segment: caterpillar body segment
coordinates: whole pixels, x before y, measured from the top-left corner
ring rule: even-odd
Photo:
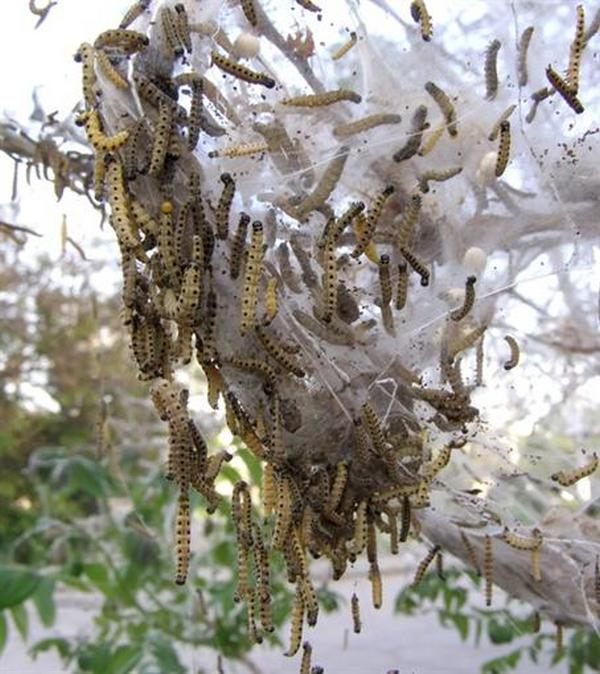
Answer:
[[[254,71],[240,64],[233,61],[216,51],[211,52],[212,63],[224,72],[250,84],[255,84],[263,86],[270,89],[276,86],[275,80],[266,74]]]
[[[414,0],[411,2],[410,9],[411,15],[414,21],[420,24],[421,30],[421,36],[423,40],[428,42],[432,39],[433,31],[431,17],[428,13],[424,0]]]
[[[486,50],[485,57],[484,73],[485,77],[486,91],[485,99],[489,100],[493,100],[497,95],[499,83],[498,77],[497,66],[498,53],[502,45],[498,39],[494,39],[488,46]]]
[[[462,320],[470,313],[475,301],[475,284],[477,279],[473,274],[467,278],[465,285],[465,294],[463,306],[451,312],[450,317],[452,320],[457,322]]]
[[[581,467],[570,470],[563,470],[552,474],[551,479],[560,485],[566,487],[572,486],[582,479],[590,476],[595,472],[599,464],[598,454],[593,453],[589,461]]]
[[[332,60],[339,60],[345,56],[357,43],[358,39],[357,33],[351,30],[349,40],[340,47],[332,56]]]
[[[445,119],[448,133],[452,138],[458,135],[457,120],[456,112],[453,104],[449,96],[438,86],[434,82],[428,81],[425,85],[425,89],[438,105]]]
[[[362,101],[362,97],[355,92],[345,89],[338,89],[317,94],[310,94],[284,99],[280,102],[283,106],[298,107],[317,108],[324,107],[341,102],[352,102],[357,104]]]

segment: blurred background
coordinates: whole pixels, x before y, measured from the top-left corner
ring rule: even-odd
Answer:
[[[250,648],[243,609],[234,603],[235,536],[224,504],[210,521],[198,505],[194,510],[196,538],[190,582],[182,589],[173,584],[172,526],[176,496],[164,479],[165,427],[155,416],[132,364],[119,318],[120,298],[117,245],[102,211],[78,188],[90,173],[90,153],[69,120],[80,96],[80,68],[71,57],[81,41],[91,39],[101,28],[117,25],[129,2],[121,0],[58,0],[45,17],[34,16],[25,0],[5,0],[0,11],[1,82],[4,93],[0,120],[0,671],[9,674],[65,672],[171,674],[296,672],[297,664],[282,657],[292,596],[277,559],[272,569],[276,632],[263,646]],[[365,567],[358,564],[341,582],[331,583],[328,567],[313,564],[324,615],[311,639],[317,661],[329,672],[503,672],[600,671],[600,639],[589,630],[566,630],[564,649],[556,650],[553,625],[545,625],[534,634],[530,607],[501,597],[493,610],[484,608],[479,578],[448,557],[443,571],[432,569],[418,588],[410,588],[415,563],[424,555],[425,545],[415,540],[398,555],[382,558],[385,592],[383,610],[370,609]],[[573,455],[579,441],[598,447],[599,432],[600,340],[597,329],[598,250],[584,264],[571,270],[567,281],[550,276],[514,286],[510,291],[533,354],[505,388],[487,387],[480,395],[488,416],[489,440],[518,450],[518,456],[553,469],[553,455]],[[215,449],[232,447],[223,417],[206,407],[203,382],[192,368],[184,374],[191,393],[190,404]],[[240,477],[261,483],[261,466],[248,451],[235,445],[235,459],[223,469],[218,489],[226,494]],[[553,284],[564,283],[590,321],[575,325],[563,322],[564,306],[552,303]],[[594,499],[593,480],[584,480],[572,492],[555,495],[561,506],[574,512]],[[353,635],[349,604],[351,593],[358,593],[363,609],[363,634]],[[531,512],[547,516],[548,504],[531,497]],[[479,474],[472,483],[493,492],[493,483]],[[432,11],[444,9],[430,0]]]

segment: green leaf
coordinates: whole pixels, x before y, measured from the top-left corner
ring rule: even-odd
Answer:
[[[501,622],[495,618],[491,618],[488,624],[488,635],[491,642],[497,644],[509,643],[516,637],[515,632],[510,624]]]
[[[68,463],[69,485],[69,492],[81,490],[88,493],[97,498],[101,498],[105,493],[105,482],[102,478],[102,469],[100,465],[82,457],[76,457]]]
[[[136,665],[142,657],[142,650],[141,646],[123,645],[117,648],[109,661],[107,669],[107,674],[128,674]]]
[[[4,613],[0,612],[0,656],[4,649],[7,639],[8,631],[8,627],[6,619]]]
[[[45,627],[49,627],[53,625],[55,619],[56,611],[53,593],[54,593],[54,580],[47,578],[42,578],[35,593],[31,596],[36,607],[40,620]]]
[[[71,655],[71,647],[69,643],[66,639],[58,638],[48,638],[35,643],[29,651],[30,655],[35,659],[40,653],[46,652],[54,648],[55,648],[63,661]]]
[[[0,609],[9,608],[20,604],[30,597],[36,590],[41,580],[40,575],[24,567],[14,566],[0,566]]]
[[[219,477],[223,477],[233,485],[234,485],[241,479],[241,475],[236,469],[229,465],[224,463],[221,467],[219,474]]]
[[[449,614],[447,617],[452,621],[459,633],[462,641],[466,641],[468,637],[469,629],[469,621],[466,615],[462,614],[454,613],[456,614]]]
[[[181,663],[173,646],[162,634],[157,634],[152,637],[151,646],[151,651],[159,667],[161,674],[185,674],[186,670]]]
[[[108,570],[106,566],[100,563],[91,563],[83,565],[83,572],[96,587],[106,594],[110,587],[110,578]]]
[[[26,609],[23,604],[11,607],[10,610],[12,617],[14,623],[24,642],[27,640],[28,632],[28,614]]]

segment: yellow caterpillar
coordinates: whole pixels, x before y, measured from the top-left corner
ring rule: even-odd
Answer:
[[[400,251],[403,256],[411,267],[418,273],[421,278],[420,284],[425,287],[429,285],[430,273],[424,262],[411,251],[405,247],[401,247]]]
[[[211,52],[212,63],[224,72],[248,83],[261,85],[267,88],[273,88],[276,84],[274,80],[265,73],[256,72],[227,58],[216,51]]]
[[[475,302],[475,284],[477,280],[475,276],[473,275],[467,277],[465,285],[465,294],[462,307],[451,312],[449,317],[456,322],[463,320],[470,312]]]
[[[355,121],[339,125],[333,128],[333,135],[339,139],[347,138],[357,134],[362,133],[382,125],[390,125],[399,124],[402,119],[400,115],[392,113],[376,113]]]
[[[485,586],[485,602],[488,607],[492,605],[493,581],[493,555],[492,538],[486,534],[484,544],[484,554],[483,567]]]
[[[510,123],[507,119],[501,122],[499,129],[499,144],[495,168],[495,173],[496,177],[502,176],[505,170],[509,160],[511,140],[510,133]]]
[[[492,128],[488,136],[488,140],[492,142],[495,141],[500,131],[501,124],[505,121],[507,121],[517,107],[515,103],[506,108],[500,116]]]
[[[128,28],[137,18],[141,16],[148,7],[150,3],[150,0],[139,0],[129,7],[129,8],[125,13],[119,25],[119,29],[124,30]]]
[[[591,459],[586,464],[581,467],[570,470],[562,470],[551,475],[552,480],[559,483],[561,486],[568,487],[572,486],[582,479],[591,475],[596,471],[599,462],[597,454],[593,452]]]
[[[277,293],[278,287],[278,282],[276,278],[270,278],[267,283],[267,287],[265,301],[265,314],[263,320],[263,325],[269,325],[277,315],[278,311],[278,297]]]
[[[485,97],[488,101],[494,99],[497,94],[499,81],[498,82],[497,61],[498,53],[501,47],[501,43],[498,39],[494,39],[488,46],[486,50],[484,70],[486,86],[486,95]]]
[[[184,585],[187,579],[189,566],[190,546],[190,509],[189,498],[186,492],[181,492],[178,499],[176,521],[176,547],[177,567],[175,583],[179,585]]]
[[[439,182],[444,182],[458,175],[462,172],[462,167],[449,167],[451,168],[440,170],[429,170],[424,172],[418,176],[419,189],[424,193],[428,193],[430,189],[428,182],[432,181]]]
[[[231,145],[222,149],[209,152],[208,154],[209,158],[223,157],[228,158],[236,158],[258,154],[268,151],[268,143],[256,142],[254,143],[245,143]]]
[[[296,362],[285,349],[272,332],[268,332],[262,326],[256,326],[256,334],[262,346],[267,353],[285,369],[300,378],[305,377],[305,372]]]
[[[569,83],[558,74],[551,65],[548,65],[546,69],[546,76],[551,85],[555,88],[568,105],[573,109],[576,114],[580,114],[584,112],[584,107],[574,91],[569,87]]]
[[[421,582],[429,566],[440,550],[440,547],[436,545],[430,549],[425,557],[419,564],[416,571],[415,576],[413,580],[412,586],[415,587]]]
[[[189,22],[184,3],[177,3],[174,7],[176,13],[175,20],[175,29],[179,42],[184,46],[188,53],[192,53],[192,46]]]
[[[235,182],[229,173],[222,173],[220,179],[223,184],[223,189],[216,210],[216,223],[217,237],[223,240],[227,239],[229,228],[229,217],[232,203],[235,193],[236,186]]]
[[[529,46],[534,30],[534,26],[528,26],[521,35],[518,45],[518,63],[517,67],[518,77],[518,85],[522,87],[526,86],[528,81],[527,56]]]
[[[430,16],[428,13],[424,0],[412,0],[410,8],[411,16],[415,22],[420,24],[421,30],[421,36],[424,41],[430,41],[433,33],[433,29]]]
[[[574,94],[578,93],[579,85],[579,80],[581,57],[585,44],[585,18],[583,5],[577,5],[576,10],[577,14],[575,35],[570,47],[570,53],[566,79],[570,91]]]
[[[296,593],[291,616],[290,639],[290,644],[288,650],[283,654],[286,656],[291,657],[296,654],[301,645],[304,617],[304,610],[305,610],[303,597],[300,588],[300,584],[297,584]]]
[[[252,225],[252,236],[245,267],[245,273],[241,298],[242,313],[241,316],[240,331],[242,335],[246,335],[255,325],[259,278],[262,266],[263,253],[263,226],[261,222],[255,221]]]
[[[129,131],[125,130],[118,132],[112,136],[106,136],[102,130],[99,114],[96,110],[83,112],[78,118],[76,122],[79,125],[84,125],[88,139],[96,152],[114,152],[122,147],[127,141],[129,137]]]
[[[396,244],[399,249],[406,248],[410,245],[415,227],[418,221],[419,216],[422,204],[422,197],[418,194],[413,194],[410,199],[403,214],[402,219],[398,227],[396,240]]]
[[[161,101],[159,107],[159,115],[154,134],[152,149],[148,171],[148,175],[157,176],[163,170],[171,136],[172,125],[173,123],[172,110],[168,104]]]
[[[336,306],[337,300],[337,271],[335,255],[335,245],[333,241],[329,241],[325,247],[323,255],[324,268],[323,283],[323,308],[320,317],[324,322],[328,323],[332,320]]]
[[[362,628],[360,614],[360,608],[359,599],[355,592],[353,593],[351,599],[351,609],[353,624],[353,629],[354,633],[360,633]]]
[[[334,60],[340,60],[345,55],[357,44],[358,38],[356,31],[351,31],[349,40],[333,53],[332,58]]]
[[[98,36],[94,43],[95,49],[102,49],[106,47],[116,47],[126,54],[132,54],[146,47],[149,43],[149,38],[145,35],[135,31],[120,29],[112,29],[103,32]]]

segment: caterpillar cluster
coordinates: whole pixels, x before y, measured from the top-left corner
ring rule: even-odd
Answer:
[[[327,558],[336,580],[363,554],[368,562],[373,606],[381,608],[383,596],[377,534],[387,536],[394,555],[418,531],[415,522],[454,459],[455,451],[479,417],[470,395],[483,379],[483,337],[489,327],[478,312],[474,273],[466,277],[463,305],[444,312],[439,341],[426,345],[439,359],[439,381],[432,382],[411,366],[409,349],[394,354],[384,372],[393,394],[354,363],[348,374],[337,364],[357,353],[374,351],[377,341],[394,338],[412,311],[440,291],[431,222],[435,192],[454,186],[468,172],[468,162],[428,164],[429,155],[464,136],[458,102],[430,80],[423,87],[441,124],[430,129],[428,106],[417,101],[410,109],[405,140],[382,150],[374,185],[349,187],[347,164],[356,158],[356,142],[368,144],[369,135],[397,129],[403,117],[394,109],[351,117],[364,97],[350,88],[311,87],[312,93],[284,96],[277,77],[241,62],[223,31],[193,23],[181,4],[158,9],[150,43],[146,36],[127,28],[148,10],[148,3],[138,2],[115,29],[80,47],[84,108],[79,117],[95,154],[96,196],[107,199],[120,250],[123,285],[123,316],[140,379],[149,382],[152,402],[169,429],[168,475],[179,491],[175,525],[176,583],[185,583],[192,549],[190,534],[190,492],[199,492],[210,512],[221,500],[215,484],[230,452],[211,453],[187,407],[187,396],[176,382],[177,368],[193,361],[203,370],[209,407],[224,409],[228,430],[262,462],[263,482],[259,503],[249,485],[239,481],[230,496],[237,543],[237,599],[246,606],[249,636],[258,643],[272,628],[269,560],[273,550],[282,555],[288,580],[295,585],[288,656],[296,655],[302,646],[303,626],[317,623],[319,606],[310,574],[310,558]],[[331,144],[313,167],[293,119],[304,115],[316,120],[332,114]],[[490,604],[494,571],[492,538],[487,535],[479,558],[471,537],[460,531],[465,559],[485,578],[486,600]],[[271,200],[270,185],[249,195],[244,181],[258,162],[271,162],[290,191]],[[511,105],[502,113],[487,137],[499,146],[492,173],[500,179],[509,163]],[[240,120],[223,90],[205,72],[255,103],[250,138],[228,133]],[[97,89],[105,81],[137,105],[140,117],[112,115]],[[552,84],[562,96],[576,97],[583,37],[579,23],[566,87],[552,75]],[[154,50],[176,68],[185,68],[193,47],[206,53],[205,71],[153,72]],[[501,42],[493,41],[486,56],[487,99],[498,94],[497,57]],[[433,39],[432,20],[423,1],[409,6],[428,50]],[[241,2],[240,19],[259,32],[268,18],[258,2]],[[539,578],[539,546],[506,531],[506,544],[531,553],[534,577]],[[440,578],[443,574],[441,550],[435,544],[416,570],[416,585],[435,558]],[[595,470],[597,463],[574,472],[561,471],[552,478],[566,486]],[[510,370],[520,360],[517,341],[507,336],[510,358],[503,366]],[[520,41],[520,72],[525,71],[530,30]],[[362,629],[357,595],[351,601],[354,632]],[[477,354],[476,384],[465,372],[471,351]],[[311,647],[304,643],[301,670],[310,670]],[[357,42],[352,38],[333,58],[336,62]],[[188,109],[177,100],[186,87],[191,95]],[[130,78],[122,65],[137,51]],[[291,60],[306,75],[306,60]],[[398,174],[412,174],[410,189]],[[311,3],[297,3],[309,11],[321,11]],[[402,415],[392,408],[401,400]],[[267,518],[259,525],[257,509]]]

